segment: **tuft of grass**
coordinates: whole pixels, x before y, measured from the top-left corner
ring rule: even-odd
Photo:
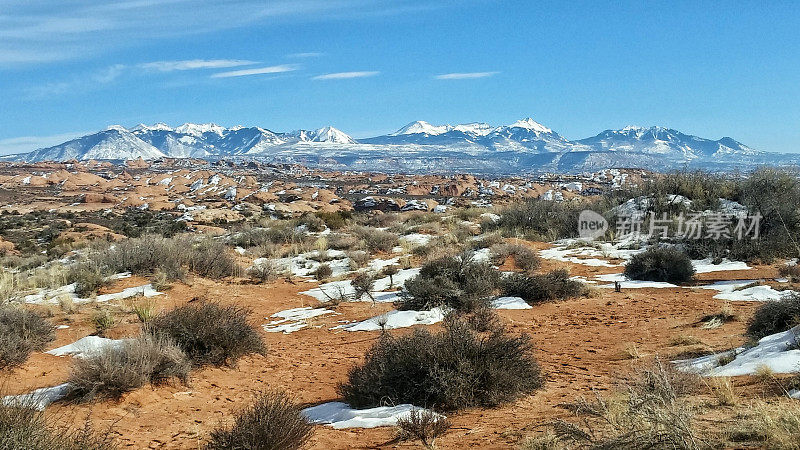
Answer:
[[[95,311],[92,316],[92,322],[98,335],[104,335],[106,331],[112,328],[116,325],[116,319],[111,311],[107,309],[100,309],[102,310]]]
[[[268,259],[264,261],[259,261],[247,270],[247,275],[254,281],[258,283],[264,283],[272,281],[278,278],[278,270],[274,263]]]
[[[0,370],[20,365],[25,362],[33,351],[42,351],[48,343],[55,339],[54,327],[45,319],[33,312],[21,307],[16,307],[9,304],[0,304]]]
[[[738,396],[736,393],[732,380],[727,377],[710,377],[707,383],[712,395],[716,398],[720,406],[735,406],[738,402]]]
[[[694,336],[684,334],[680,334],[672,337],[670,340],[668,345],[675,346],[682,346],[695,345],[702,344],[702,341],[698,338]]]
[[[796,399],[785,399],[769,403],[761,402],[744,409],[738,416],[731,427],[726,430],[728,440],[737,444],[730,447],[754,447],[785,450],[795,450],[800,449],[800,409]]]
[[[146,323],[152,319],[155,315],[156,311],[156,304],[155,300],[148,298],[143,297],[133,301],[131,305],[131,311],[137,316],[138,320],[142,323]]]
[[[301,407],[295,403],[282,391],[275,390],[260,394],[253,404],[236,415],[232,426],[220,428],[212,431],[210,439],[205,448],[211,450],[235,449],[288,450],[299,449],[308,441],[313,433],[313,426],[301,413]]]
[[[435,440],[446,433],[451,426],[450,422],[444,417],[429,410],[419,410],[415,408],[411,410],[407,417],[402,417],[397,419],[398,435],[399,441],[415,440],[419,440],[426,449],[435,449]]]
[[[691,407],[682,397],[688,393],[685,375],[676,376],[676,371],[656,360],[653,366],[640,370],[637,377],[625,385],[624,397],[613,399],[605,399],[598,396],[593,401],[582,399],[565,406],[583,419],[581,426],[561,420],[557,421],[554,426],[556,440],[574,444],[579,448],[608,449],[697,449],[707,446],[694,429],[693,421],[694,417]]]
[[[265,354],[266,347],[260,334],[247,320],[250,310],[232,305],[225,306],[215,303],[202,303],[182,306],[161,314],[149,321],[144,329],[146,333],[156,337],[163,336],[171,339],[184,351],[195,366],[210,365],[232,365],[240,358],[251,353]]]

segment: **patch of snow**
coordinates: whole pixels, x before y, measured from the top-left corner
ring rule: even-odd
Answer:
[[[618,274],[605,274],[594,277],[601,281],[609,281],[613,284],[601,285],[597,287],[604,288],[614,288],[615,286],[614,282],[619,282],[622,288],[678,288],[678,286],[674,284],[665,282],[638,280],[630,280],[619,272]]]
[[[719,264],[713,264],[713,258],[707,258],[702,260],[692,260],[692,264],[695,269],[696,273],[706,273],[718,271],[748,270],[753,269],[744,262],[738,261],[731,261],[727,259],[723,259]]]
[[[334,314],[334,311],[323,308],[300,307],[281,311],[273,314],[269,317],[276,318],[280,320],[274,320],[267,324],[262,326],[265,331],[270,332],[282,332],[286,334],[299,330],[308,326],[308,319],[329,314]]]
[[[491,302],[491,306],[496,309],[530,309],[533,307],[527,303],[520,297],[500,297],[495,299]]]
[[[675,361],[676,366],[682,370],[700,373],[706,376],[730,376],[753,375],[762,367],[768,368],[775,373],[789,373],[800,372],[800,350],[791,348],[797,346],[798,334],[800,334],[800,325],[787,331],[770,335],[760,339],[757,345],[748,349],[741,347],[727,352],[721,355],[711,355],[688,360]],[[721,356],[731,356],[735,355],[734,359],[721,367],[719,363]]]
[[[383,329],[393,329],[411,327],[417,325],[429,325],[437,323],[443,320],[444,316],[443,310],[437,307],[427,311],[417,311],[411,310],[403,311],[393,310],[384,314],[359,322],[341,325],[334,328],[350,331],[378,331],[382,329],[381,324],[384,324]]]
[[[87,336],[70,344],[45,352],[45,353],[56,356],[71,356],[81,358],[90,356],[107,348],[119,348],[126,339],[110,339],[97,336]]]
[[[3,405],[15,407],[31,408],[42,411],[50,404],[67,396],[71,390],[71,386],[68,382],[59,385],[37,389],[27,394],[4,396],[0,401]]]
[[[780,291],[776,290],[769,286],[760,285],[747,288],[743,287],[758,281],[756,280],[726,280],[707,285],[698,287],[702,289],[708,289],[720,291],[712,297],[721,300],[736,301],[761,301],[778,300],[792,295],[795,291],[790,290]]]
[[[396,425],[399,418],[405,418],[409,416],[412,410],[424,410],[410,404],[403,404],[391,407],[387,406],[365,409],[353,409],[348,404],[341,402],[329,402],[304,409],[301,413],[312,423],[329,425],[335,429],[352,428],[371,428]]]

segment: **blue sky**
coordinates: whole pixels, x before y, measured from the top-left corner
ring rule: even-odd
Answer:
[[[0,153],[30,150],[115,124],[213,122],[223,125],[258,125],[278,132],[332,125],[358,138],[382,134],[419,119],[436,124],[478,121],[499,125],[530,116],[572,140],[631,124],[665,126],[709,138],[730,136],[760,150],[800,153],[800,2],[691,1],[605,2],[594,1],[554,2],[479,0],[114,0],[0,0]]]

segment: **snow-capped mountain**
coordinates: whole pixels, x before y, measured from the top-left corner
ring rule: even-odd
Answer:
[[[687,159],[693,159],[726,155],[742,155],[753,156],[761,153],[731,138],[727,137],[717,140],[711,140],[685,134],[673,129],[658,127],[647,128],[636,126],[628,126],[619,130],[606,130],[595,136],[577,141],[576,142],[597,150],[619,151],[672,156],[681,156]]]
[[[484,123],[433,125],[424,121],[414,121],[390,134],[357,140],[330,126],[312,130],[301,130],[285,133],[272,131],[266,128],[187,123],[173,128],[167,124],[139,125],[129,129],[118,126],[53,147],[3,158],[29,160],[108,159],[112,160],[198,157],[212,159],[236,157],[346,169],[410,172],[469,172],[513,174],[545,171],[576,172],[616,167],[639,167],[657,170],[668,170],[686,167],[719,169],[746,169],[761,164],[796,163],[800,158],[793,155],[781,155],[757,151],[729,137],[713,140],[686,134],[673,129],[658,127],[647,128],[631,126],[616,130],[606,130],[593,137],[572,141],[529,117],[507,125],[495,126]]]
[[[52,160],[61,161],[73,159],[85,160],[94,159],[135,159],[141,157],[147,159],[160,158],[166,156],[159,149],[143,141],[128,130],[120,126],[112,126],[103,131],[75,139],[53,147],[37,150],[25,155],[23,159],[35,161],[46,160]]]

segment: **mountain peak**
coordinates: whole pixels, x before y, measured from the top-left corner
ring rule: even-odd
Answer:
[[[523,128],[542,133],[552,133],[551,129],[542,125],[529,117],[524,119],[519,120],[510,125],[509,124],[509,128]]]
[[[452,128],[447,125],[439,126],[435,126],[425,121],[418,120],[410,123],[395,132],[390,134],[390,136],[395,136],[413,134],[419,134],[438,135],[448,131]]]
[[[196,136],[201,136],[205,133],[216,133],[214,134],[222,135],[226,128],[212,123],[198,124],[190,123],[186,123],[174,129],[175,132]]]
[[[355,140],[345,133],[331,126],[325,126],[314,131],[312,140],[316,142],[328,142],[332,143],[355,144]]]
[[[158,122],[150,126],[141,123],[131,129],[130,131],[140,131],[144,132],[151,131],[173,131],[173,128],[162,122]]]

